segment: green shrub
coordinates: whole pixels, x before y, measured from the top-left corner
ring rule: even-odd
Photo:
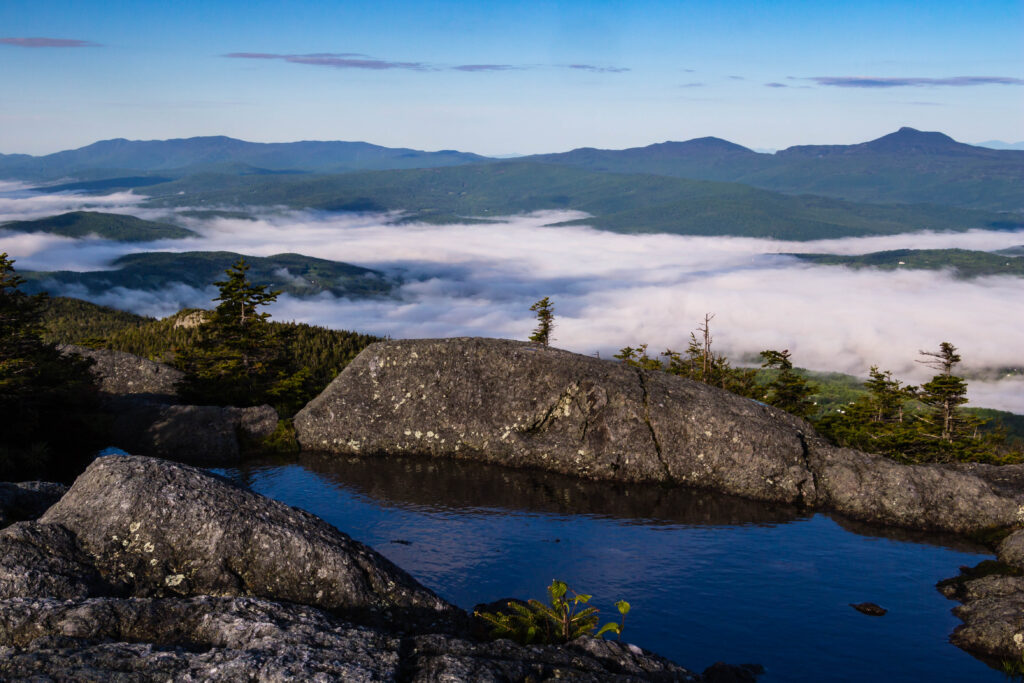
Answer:
[[[566,583],[555,579],[548,588],[549,604],[532,599],[525,604],[517,601],[507,602],[510,612],[474,612],[474,615],[482,619],[492,627],[491,638],[509,638],[521,644],[559,644],[568,642],[581,636],[592,635],[600,637],[609,631],[621,636],[625,618],[630,609],[630,604],[622,599],[615,604],[621,616],[620,623],[608,622],[595,632],[599,622],[598,609],[593,607],[581,607],[590,602],[592,596],[571,591]],[[566,597],[570,591],[572,596]]]

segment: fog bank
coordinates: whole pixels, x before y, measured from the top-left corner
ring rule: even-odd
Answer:
[[[232,218],[199,219],[179,217],[176,221],[200,233],[200,237],[156,243],[127,245],[98,240],[67,240],[51,236],[0,234],[0,249],[17,258],[19,269],[93,269],[128,251],[228,250],[256,256],[293,252],[379,269],[404,279],[394,298],[351,300],[325,295],[304,300],[283,295],[271,310],[274,317],[397,337],[493,336],[526,339],[534,324],[528,306],[545,295],[555,301],[554,345],[574,351],[608,357],[625,345],[649,344],[652,351],[685,348],[690,333],[708,311],[716,316],[712,324],[716,348],[737,359],[752,357],[765,348],[790,349],[797,366],[863,375],[875,364],[916,384],[931,373],[915,362],[919,351],[949,340],[960,348],[965,369],[1024,367],[1024,327],[1021,323],[1024,279],[1003,276],[961,281],[944,272],[856,270],[807,264],[784,254],[792,252],[855,254],[888,249],[954,247],[989,250],[1024,244],[1023,232],[922,233],[812,242],[787,242],[747,238],[615,234],[580,226],[551,228],[544,225],[581,216],[567,212],[511,217],[494,224],[448,225],[394,225],[390,216],[328,214],[317,212],[274,212],[252,220]],[[90,298],[101,303],[158,316],[209,301],[211,292],[182,286],[154,294],[116,289]],[[1024,384],[1020,379],[971,384],[972,395],[979,404],[1024,413]],[[167,212],[133,209],[131,203],[118,205],[111,195],[109,207],[153,218],[168,218]],[[21,200],[8,198],[7,211],[18,212]]]

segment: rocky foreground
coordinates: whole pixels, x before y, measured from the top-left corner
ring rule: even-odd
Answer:
[[[480,642],[471,635],[469,615],[431,592],[379,554],[312,515],[268,499],[189,466],[144,457],[110,456],[97,459],[66,493],[59,487],[24,485],[0,487],[0,506],[8,521],[21,518],[0,531],[0,680],[177,680],[512,681],[565,679],[585,681],[654,681],[753,680],[747,671],[716,665],[704,678],[632,645],[584,637],[563,646],[519,646],[510,641]],[[49,503],[54,503],[36,520],[30,519]]]
[[[509,466],[540,468],[586,478],[685,485],[766,501],[798,504],[807,509],[831,509],[858,520],[926,530],[968,533],[1018,524],[1024,514],[1024,466],[985,466],[901,465],[889,459],[829,445],[807,422],[765,405],[695,381],[527,343],[493,339],[389,340],[369,346],[324,391],[295,416],[296,435],[303,449],[362,455],[412,454],[473,459]]]
[[[304,450],[363,455],[415,455],[478,460],[511,467],[542,469],[582,478],[680,485],[812,509],[834,510],[851,519],[906,528],[967,534],[1013,529],[1024,523],[1024,466],[954,465],[902,465],[886,458],[831,446],[806,422],[769,406],[685,379],[526,343],[492,339],[382,341],[367,348],[295,418],[296,434]],[[52,548],[36,558],[46,567],[52,554],[87,558],[76,581],[94,588],[75,594],[86,611],[95,609],[89,600],[149,600],[160,591],[198,602],[187,611],[229,614],[285,609],[281,604],[258,601],[284,599],[316,608],[315,619],[336,619],[342,606],[323,603],[324,595],[289,592],[273,574],[289,575],[287,566],[265,571],[261,580],[245,579],[251,561],[226,560],[242,548],[218,547],[220,582],[192,584],[193,574],[159,574],[179,561],[153,556],[157,563],[122,565],[135,538],[119,530],[117,539],[92,538],[84,525],[75,530],[49,513],[44,521],[71,530],[73,542],[48,526],[47,536],[33,525],[13,525],[1,538],[25,548]],[[173,369],[117,352],[68,349],[97,358],[96,370],[117,414],[117,445],[124,449],[201,462],[230,462],[240,457],[237,434],[266,434],[277,418],[269,407],[245,409],[176,405]],[[951,637],[958,646],[980,654],[1019,660],[1024,654],[1024,531],[1016,532],[1000,545],[998,567],[967,573],[940,586],[945,594],[964,603],[953,611],[965,622]],[[640,655],[623,652],[605,657],[589,650],[582,670],[628,672],[656,677],[670,670],[638,663],[608,663]],[[444,644],[430,647],[489,662],[488,646],[450,638],[460,630],[452,623]],[[155,643],[155,648],[189,647],[186,637],[128,635],[123,639]],[[543,665],[559,667],[569,649],[617,647],[590,641],[572,645]],[[376,612],[367,607],[345,627],[368,629]],[[39,575],[44,583],[64,575],[56,564]],[[46,610],[36,614],[47,623],[66,623]],[[424,635],[399,640],[402,654]],[[35,595],[25,587],[3,595],[26,597]],[[238,616],[239,629],[254,629],[247,616]],[[0,525],[4,524],[3,495],[0,487]],[[692,675],[674,668],[668,677]]]
[[[1012,663],[1020,667],[1024,664],[1024,530],[1018,530],[1002,541],[997,550],[998,562],[987,561],[974,568],[962,568],[961,576],[939,583],[939,589],[943,594],[962,603],[952,612],[965,623],[956,628],[951,637],[953,643],[966,650]]]

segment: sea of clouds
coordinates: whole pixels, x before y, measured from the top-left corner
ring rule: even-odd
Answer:
[[[392,216],[269,210],[255,218],[190,218],[140,206],[141,198],[128,192],[99,197],[33,193],[16,184],[0,185],[0,221],[34,218],[70,210],[93,209],[175,221],[198,232],[197,238],[133,244],[0,232],[0,251],[8,252],[25,270],[89,270],[102,268],[124,253],[147,251],[227,250],[257,256],[293,252],[375,268],[402,280],[395,297],[355,300],[324,295],[303,300],[283,295],[271,310],[275,318],[400,337],[488,336],[526,339],[534,325],[529,305],[546,295],[555,302],[554,346],[608,358],[624,345],[650,344],[650,350],[682,349],[705,313],[711,313],[715,347],[737,360],[752,360],[763,348],[790,349],[797,366],[862,375],[874,364],[914,383],[932,374],[916,362],[918,351],[935,349],[942,340],[954,343],[963,355],[965,372],[1024,367],[1024,279],[1003,276],[961,281],[948,272],[855,270],[807,264],[785,254],[795,252],[857,254],[889,249],[954,247],[991,250],[1024,244],[1024,232],[911,233],[901,235],[799,242],[746,238],[616,234],[580,226],[552,228],[545,225],[582,216],[568,212],[509,217],[490,224],[443,225],[395,224]],[[117,289],[84,298],[148,315],[164,316],[184,306],[209,306],[214,290],[178,285],[157,293]],[[1024,376],[970,382],[973,403],[1024,413]],[[59,294],[84,296],[71,288]]]

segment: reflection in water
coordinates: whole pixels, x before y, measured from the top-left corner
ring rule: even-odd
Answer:
[[[408,506],[442,509],[494,509],[567,515],[590,515],[642,521],[655,524],[712,525],[768,524],[793,521],[799,514],[795,506],[765,503],[689,489],[648,484],[620,484],[592,481],[536,470],[521,470],[467,461],[418,457],[363,458],[335,456],[328,454],[303,454],[298,461],[301,466],[336,484],[353,488],[385,505]]]
[[[1002,680],[1001,675],[948,643],[948,635],[959,622],[949,613],[953,604],[936,592],[934,583],[983,558],[976,546],[931,535],[888,532],[819,515],[805,515],[792,508],[676,488],[587,482],[543,472],[513,470],[469,462],[415,458],[368,458],[304,455],[295,460],[258,462],[224,472],[259,492],[314,513],[381,552],[431,588],[463,608],[509,596],[540,598],[553,577],[590,594],[604,614],[614,614],[613,601],[625,597],[633,606],[624,637],[699,671],[717,660],[760,663],[768,669],[761,681],[857,681],[878,678],[889,681]],[[848,605],[868,601],[890,610],[883,618],[866,617]]]

